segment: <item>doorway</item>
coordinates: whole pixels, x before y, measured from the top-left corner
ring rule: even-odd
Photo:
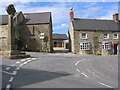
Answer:
[[[118,54],[118,44],[114,44],[114,53],[115,55]]]

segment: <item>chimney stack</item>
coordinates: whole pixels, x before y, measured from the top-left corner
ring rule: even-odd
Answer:
[[[119,14],[117,13],[116,12],[113,16],[113,20],[116,22],[120,21],[119,20]]]
[[[24,14],[25,19],[28,15],[29,14]]]
[[[73,21],[74,19],[74,15],[73,8],[70,8],[70,21]]]

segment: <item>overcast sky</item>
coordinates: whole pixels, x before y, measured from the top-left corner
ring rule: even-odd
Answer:
[[[113,0],[108,0],[111,1],[111,2],[107,2],[107,0],[101,0],[103,2],[65,2],[63,1],[65,0],[61,0],[64,2],[40,2],[41,1],[37,2],[38,1],[34,0],[34,2],[30,0],[23,0],[26,2],[20,2],[20,0],[16,1],[18,0],[12,0],[12,2],[8,1],[10,2],[2,2],[2,4],[0,4],[0,14],[7,14],[5,10],[5,7],[7,7],[7,5],[12,4],[10,3],[14,4],[15,7],[17,11],[22,11],[24,13],[34,13],[39,12],[37,13],[42,12],[52,12],[52,17],[53,29],[53,33],[63,33],[67,34],[68,32],[69,17],[70,7],[73,7],[73,10],[75,14],[75,18],[79,18],[94,19],[112,19],[112,16],[113,14],[118,12],[118,1],[116,0],[114,0],[114,2],[112,2]],[[87,0],[85,1],[90,1],[88,0]],[[101,1],[99,0],[97,0],[99,1]]]

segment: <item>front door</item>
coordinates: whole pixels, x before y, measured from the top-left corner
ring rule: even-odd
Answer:
[[[118,48],[118,44],[114,44],[114,54],[118,54],[118,51],[117,53],[118,50],[117,51]]]

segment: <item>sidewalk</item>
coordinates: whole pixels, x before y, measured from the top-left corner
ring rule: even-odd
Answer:
[[[52,49],[55,51],[52,53],[68,53],[69,51],[69,49],[61,48],[56,47]]]

